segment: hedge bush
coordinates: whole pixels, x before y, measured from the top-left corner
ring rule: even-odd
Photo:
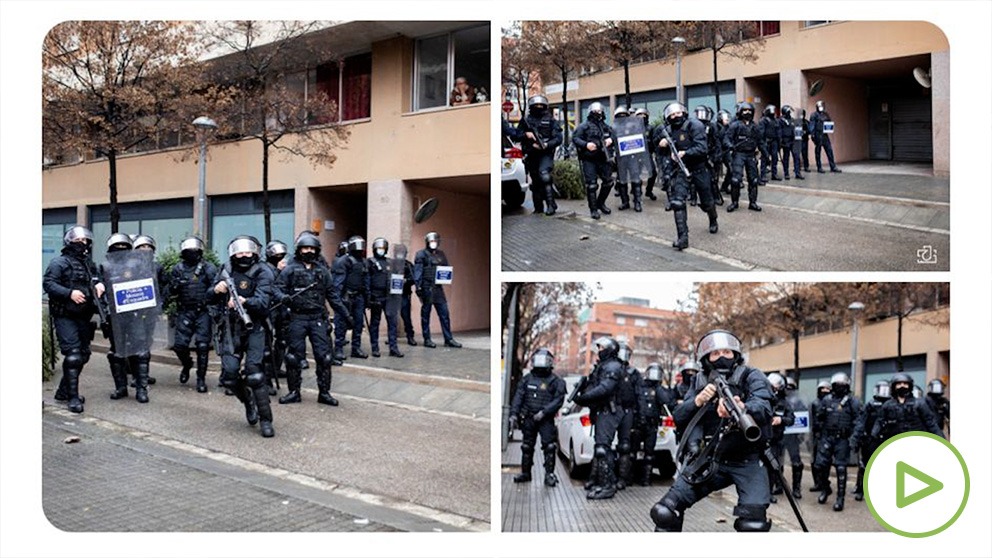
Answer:
[[[59,354],[54,332],[54,327],[50,328],[49,319],[49,313],[47,307],[43,307],[42,318],[42,344],[43,348],[42,369],[43,381],[49,381],[54,377],[57,364],[59,360]]]
[[[560,195],[566,199],[585,199],[585,187],[577,159],[555,160],[552,172],[552,179],[557,188]]]
[[[156,260],[162,267],[166,276],[170,274],[173,267],[181,261],[181,256],[178,250],[171,246],[157,253]],[[178,307],[174,298],[165,302],[162,310],[164,314],[170,318],[174,317],[177,313]],[[216,253],[211,249],[207,249],[204,253],[204,260],[210,262],[219,267],[221,264],[220,260]]]

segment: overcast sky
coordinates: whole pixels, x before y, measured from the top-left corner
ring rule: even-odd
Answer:
[[[658,281],[654,279],[634,277],[630,279],[612,279],[600,281],[590,284],[593,288],[595,300],[604,302],[615,300],[625,296],[651,300],[651,307],[672,310],[678,309],[678,301],[687,299],[692,290],[693,282]],[[598,284],[602,288],[595,288]]]

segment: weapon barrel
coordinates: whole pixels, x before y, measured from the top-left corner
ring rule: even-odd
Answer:
[[[661,130],[669,145],[669,148],[672,154],[672,158],[676,161],[680,169],[687,178],[691,176],[691,174],[682,159],[678,154],[678,151],[674,141],[666,128],[662,124]]]
[[[737,425],[744,434],[745,438],[750,442],[755,442],[761,438],[761,431],[753,418],[738,407],[734,401],[734,397],[726,381],[718,375],[715,379],[715,384],[717,388],[723,404],[727,408]]]

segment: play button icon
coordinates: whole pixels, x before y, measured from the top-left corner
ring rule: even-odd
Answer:
[[[924,498],[942,489],[944,485],[939,481],[902,461],[897,461],[896,466],[896,484],[897,488],[896,501],[897,508],[903,508]],[[906,492],[906,477],[908,476],[925,484],[924,487],[907,495]]]
[[[960,516],[967,502],[970,484],[967,467],[959,452],[946,440],[933,434],[913,431],[889,439],[877,449],[867,465],[864,479],[865,499],[872,514],[881,525],[892,532],[909,537],[926,537],[943,531]],[[924,501],[925,505],[912,505]],[[939,479],[932,476],[939,474]]]

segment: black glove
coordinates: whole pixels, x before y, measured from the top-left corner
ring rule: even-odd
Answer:
[[[584,393],[580,393],[576,395],[575,395],[573,399],[574,402],[580,405],[586,406],[588,400],[587,399]]]
[[[536,412],[533,416],[533,421],[537,422],[541,421],[544,417],[545,415],[543,411],[544,410]]]
[[[421,302],[423,304],[427,296],[427,291],[424,289],[417,289],[416,292],[418,298]]]
[[[516,415],[511,415],[509,418],[509,429],[512,433],[512,431],[517,429],[518,425],[518,419]]]
[[[347,329],[354,329],[355,325],[355,323],[354,319],[350,314],[346,313],[343,316]]]

